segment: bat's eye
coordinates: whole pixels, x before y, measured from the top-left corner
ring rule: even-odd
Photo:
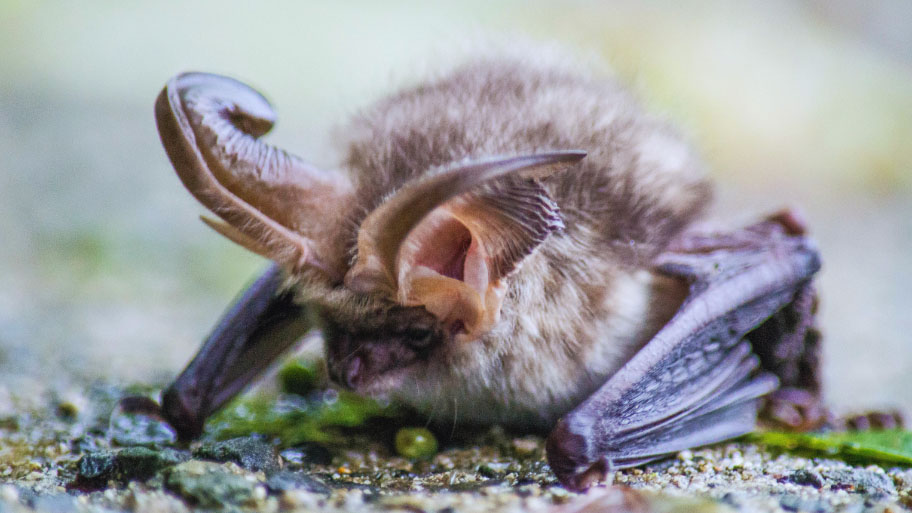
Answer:
[[[419,328],[415,327],[408,330],[404,333],[404,337],[408,345],[416,349],[421,349],[429,347],[435,341],[435,333],[432,329]]]

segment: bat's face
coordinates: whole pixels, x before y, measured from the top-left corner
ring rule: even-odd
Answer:
[[[404,307],[384,302],[373,308],[361,308],[359,312],[333,311],[325,307],[321,309],[320,314],[327,351],[327,364],[331,378],[338,384],[364,394],[375,396],[387,396],[389,392],[403,388],[405,383],[414,383],[426,377],[433,362],[441,360],[452,338],[443,331],[437,319],[421,307]]]

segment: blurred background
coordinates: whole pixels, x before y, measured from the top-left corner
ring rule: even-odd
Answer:
[[[183,70],[204,70],[237,76],[264,92],[276,107],[281,120],[270,140],[329,168],[337,157],[332,132],[353,112],[429,68],[465,53],[466,42],[489,36],[557,42],[582,55],[597,55],[615,69],[650,107],[677,123],[703,152],[720,184],[717,211],[730,222],[746,222],[787,204],[803,208],[826,259],[821,278],[826,387],[830,401],[843,411],[900,405],[912,411],[912,123],[912,4],[907,0],[872,2],[838,0],[712,2],[566,1],[353,2],[113,1],[57,2],[2,0],[0,4],[0,405],[100,377],[120,382],[164,382],[183,367],[229,300],[266,264],[205,228],[196,218],[202,211],[176,178],[160,146],[152,117],[152,103],[167,78]]]

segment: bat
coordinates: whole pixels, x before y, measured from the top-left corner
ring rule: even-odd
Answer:
[[[204,422],[311,328],[323,330],[327,364],[333,382],[366,395],[396,400],[433,419],[472,424],[494,423],[547,433],[547,459],[563,485],[582,490],[614,469],[637,465],[689,448],[732,438],[753,430],[761,406],[794,425],[812,422],[820,394],[812,278],[820,265],[819,254],[796,213],[785,211],[743,229],[711,230],[701,221],[713,190],[698,156],[676,131],[644,110],[618,82],[559,60],[533,56],[481,58],[386,98],[358,113],[346,128],[345,152],[336,169],[320,169],[259,139],[275,124],[275,114],[267,100],[249,86],[224,76],[189,72],[170,79],[154,105],[162,145],[184,186],[219,219],[203,218],[218,233],[275,263],[229,309],[184,371],[162,394],[161,412],[184,441],[201,435]]]

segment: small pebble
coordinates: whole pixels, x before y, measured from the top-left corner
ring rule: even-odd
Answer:
[[[281,493],[294,490],[301,490],[318,494],[329,495],[331,491],[329,487],[318,478],[306,472],[282,470],[270,475],[266,481],[266,485],[269,490],[275,493]]]
[[[256,501],[256,481],[235,472],[229,465],[210,462],[192,460],[169,469],[165,477],[165,488],[185,498],[192,504],[204,508],[222,508],[235,505],[249,504]]]
[[[527,457],[535,455],[539,450],[539,442],[537,439],[527,438],[520,438],[513,440],[512,447],[515,454],[520,457]]]
[[[283,510],[311,509],[316,510],[319,508],[319,496],[300,490],[289,490],[282,493],[279,498],[279,507]]]
[[[792,473],[786,480],[786,481],[805,486],[811,486],[818,489],[822,488],[824,485],[824,479],[820,473],[812,470],[801,469]]]
[[[185,513],[189,511],[183,501],[173,495],[160,491],[131,490],[127,504],[134,511],[146,513]]]
[[[402,428],[396,433],[395,440],[395,448],[397,453],[404,457],[412,459],[428,459],[432,457],[437,453],[438,447],[437,441],[433,434],[426,428]]]
[[[74,403],[70,401],[63,401],[58,404],[56,410],[58,416],[65,419],[70,420],[75,420],[78,415],[80,410],[78,406]]]

